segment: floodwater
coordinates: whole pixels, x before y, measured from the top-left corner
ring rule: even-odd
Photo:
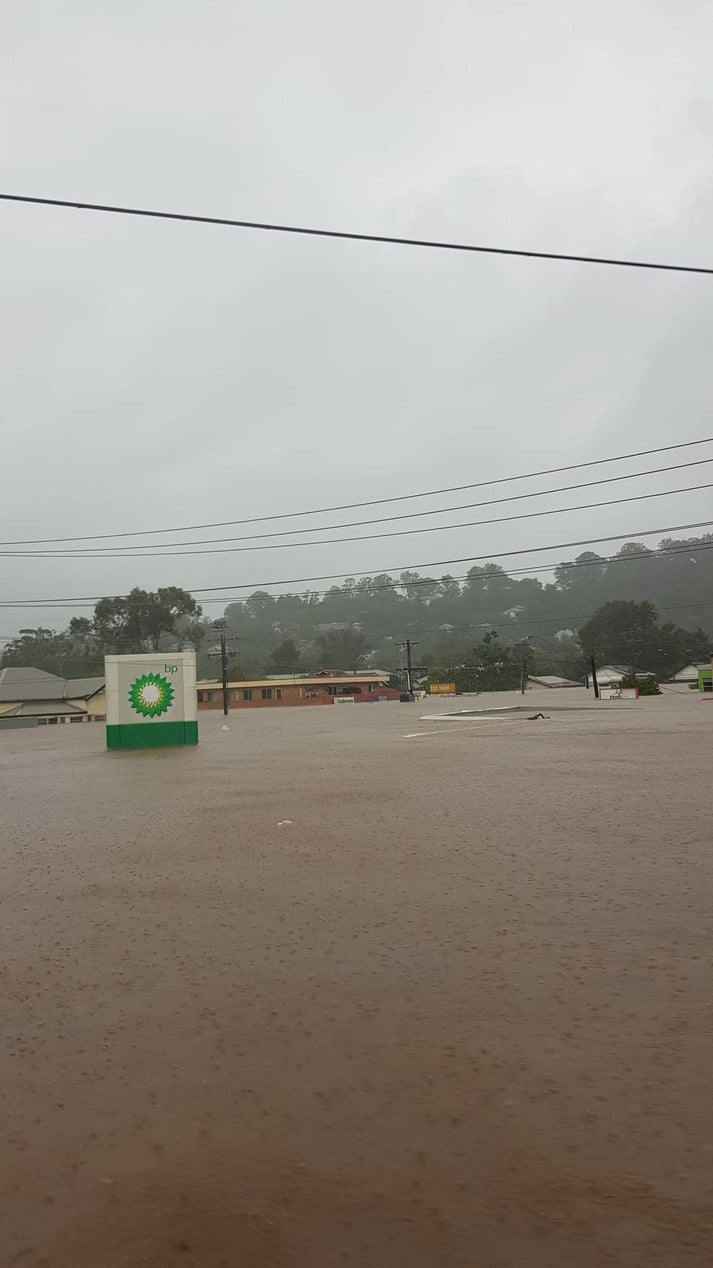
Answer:
[[[430,1268],[674,1268],[710,1265],[713,1240],[713,1138],[710,764],[713,705],[687,691],[648,701],[592,703],[583,691],[528,693],[526,704],[545,719],[420,721],[445,702],[257,711],[201,715],[201,744],[195,749],[106,754],[100,724],[0,732],[0,853],[2,976],[0,1263],[28,1268]],[[500,695],[472,702],[475,707],[522,703]]]

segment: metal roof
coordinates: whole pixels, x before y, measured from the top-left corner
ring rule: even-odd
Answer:
[[[44,700],[59,700],[63,699],[65,680],[49,673],[28,667],[9,667],[0,671],[0,702],[6,702]]]
[[[320,686],[325,688],[331,685],[378,684],[386,684],[389,674],[351,674],[347,676],[323,677],[299,677],[277,680],[273,678],[268,678],[256,680],[230,681],[227,686],[232,689],[241,689],[283,686]],[[215,680],[198,681],[197,686],[199,690],[222,689],[222,682]]]
[[[105,687],[105,678],[101,676],[72,679],[66,680],[65,687],[65,698],[88,698]]]
[[[556,675],[544,675],[536,676],[530,675],[528,681],[540,684],[549,687],[580,687],[582,682],[567,679]]]
[[[20,666],[8,666],[0,670],[0,684],[8,683],[12,681],[20,681],[59,680],[58,676],[46,671],[32,667]]]
[[[14,708],[2,714],[2,718],[17,717],[38,717],[42,716],[85,715],[84,710],[63,700],[55,701],[45,699],[40,701],[30,701],[19,704]]]
[[[104,687],[105,681],[104,677],[89,677],[66,680],[58,676],[30,667],[8,667],[0,671],[0,702],[60,701],[69,697],[86,699]]]

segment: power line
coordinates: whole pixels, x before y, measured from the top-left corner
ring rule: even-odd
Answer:
[[[384,583],[369,585],[358,591],[338,590],[339,594],[345,598],[356,596],[361,597],[384,590],[395,590],[430,585],[446,579],[456,583],[474,580],[479,583],[494,579],[528,578],[537,575],[561,570],[580,569],[592,566],[619,564],[640,561],[662,560],[681,554],[698,554],[713,550],[713,541],[706,543],[688,544],[651,551],[610,556],[597,556],[592,559],[576,561],[552,561],[547,564],[508,569],[507,573],[499,571],[481,573],[474,579],[465,574],[455,576],[448,574],[446,578],[420,577],[405,583],[396,578]],[[8,609],[42,607],[57,610],[68,607],[92,607],[97,600],[84,599],[20,600],[0,601],[0,606]],[[324,590],[313,590],[302,592],[288,591],[266,596],[274,600],[298,598],[320,598],[334,593],[335,587]],[[209,594],[201,599],[202,604],[217,604],[246,605],[252,596],[213,596]],[[693,603],[692,607],[705,606]],[[124,596],[102,596],[115,598]],[[218,587],[208,587],[212,591]]]
[[[490,562],[496,559],[597,544],[615,541],[630,541],[631,539],[713,526],[713,520],[642,530],[638,530],[590,539],[575,540],[538,547],[532,546],[484,555],[425,562],[352,572],[348,575],[355,577],[369,577],[376,571],[380,573],[404,572],[417,569],[443,567],[460,563],[477,563],[482,560]],[[236,589],[255,591],[270,586],[304,585],[320,581],[332,581],[344,579],[345,573],[245,583],[233,583],[224,586],[186,587],[190,594],[212,593]],[[47,606],[55,603],[64,605],[79,604],[85,602],[95,603],[104,598],[126,598],[126,595],[95,595],[87,596],[23,600],[0,600],[0,608],[7,607]],[[683,549],[693,550],[702,548],[688,546]]]
[[[632,561],[662,559],[681,554],[701,553],[713,549],[713,542],[694,546],[686,545],[676,549],[671,548],[661,551],[648,551],[621,556],[599,557],[591,560],[554,562],[539,566],[509,569],[507,573],[499,572],[482,573],[472,580],[467,574],[456,576],[448,575],[447,580],[459,583],[473,580],[480,582],[495,579],[529,578],[537,574],[550,573],[555,570],[579,569],[590,566],[622,564]],[[424,577],[404,583],[397,578],[390,582],[370,586],[353,593],[359,596],[384,590],[401,589],[406,585],[410,588],[438,583],[445,578]],[[333,593],[333,589],[302,592],[284,592],[269,596],[276,600],[286,598],[323,597]],[[224,596],[213,598],[202,598],[201,603],[246,604],[251,596],[228,599]],[[346,599],[351,592],[341,591]],[[694,607],[706,605],[693,604]]]
[[[492,525],[605,507],[704,490],[713,489],[713,482],[702,485],[629,496],[573,506],[556,508],[476,521],[398,530],[374,534],[293,542],[270,543],[257,546],[239,546],[204,549],[174,549],[162,554],[154,550],[130,555],[123,553],[97,555],[93,554],[50,552],[18,552],[0,551],[0,557],[50,559],[92,560],[162,558],[268,551],[377,540],[388,538]]]
[[[480,481],[464,485],[393,496],[368,501],[253,517],[237,520],[159,528],[150,530],[136,530],[113,533],[2,541],[0,547],[15,546],[50,545],[73,541],[87,541],[104,540],[134,536],[147,536],[230,527],[357,509],[460,492],[594,467],[641,457],[712,443],[713,436],[665,446],[557,467]]]
[[[259,222],[233,218],[208,216],[118,205],[0,193],[2,201],[156,219],[315,237],[501,256],[568,262],[693,274],[713,275],[713,268],[610,257],[487,246],[473,244],[309,227],[270,222]]]
[[[666,473],[712,463],[713,458],[707,458],[678,464],[547,489],[511,495],[479,502],[337,524],[265,533],[251,534],[245,536],[158,543],[153,547],[157,551],[175,551],[182,546],[204,546],[232,542],[263,540],[267,538],[299,536],[316,531],[334,531],[345,528],[366,526],[451,513],[465,509],[474,509],[546,496]],[[149,548],[146,543],[122,547],[122,553],[114,555],[107,553],[118,550],[118,546],[104,547],[87,547],[54,551],[35,551],[7,552],[0,550],[0,555],[17,555],[21,557],[58,558],[86,558],[143,557],[136,553]],[[473,525],[443,525],[439,528],[469,527]],[[334,540],[369,540],[369,536]],[[283,545],[322,544],[326,543],[288,543]],[[596,503],[591,505],[608,505],[614,503]],[[642,496],[649,497],[659,496],[654,493]],[[375,536],[392,536],[397,534],[372,535]],[[434,531],[430,529],[405,531]],[[85,549],[92,553],[84,554]],[[501,521],[484,521],[488,523]]]

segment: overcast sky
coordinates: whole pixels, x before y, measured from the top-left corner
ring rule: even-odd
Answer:
[[[110,217],[78,211],[0,204],[0,536],[3,540],[140,530],[266,515],[465,483],[712,435],[710,347],[713,278],[477,256]],[[0,4],[0,189],[13,192],[380,233],[713,265],[713,8],[702,0],[604,0],[594,7],[559,0],[362,1],[194,0],[15,0]],[[193,557],[97,560],[0,559],[0,599],[120,594],[133,586],[232,587],[297,577],[379,570],[670,525],[713,518],[711,490],[526,522],[351,544]],[[713,465],[644,480],[549,500],[555,506],[713,481]],[[0,613],[0,635],[39,622],[61,628],[79,608]],[[616,473],[664,464],[664,458],[617,466]],[[483,517],[475,512],[442,517],[441,522]],[[537,564],[577,550],[531,557]]]

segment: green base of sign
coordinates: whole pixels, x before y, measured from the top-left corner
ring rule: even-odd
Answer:
[[[108,749],[131,748],[142,748],[166,746],[178,746],[198,743],[198,723],[194,721],[180,722],[162,722],[115,725],[106,725],[106,741]]]

